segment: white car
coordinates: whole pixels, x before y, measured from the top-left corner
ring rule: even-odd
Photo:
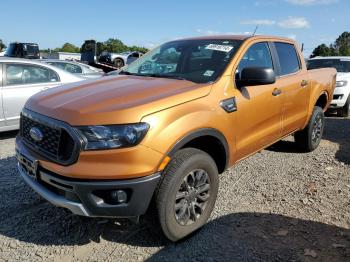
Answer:
[[[99,62],[103,62],[113,64],[116,68],[120,68],[131,63],[136,60],[144,54],[134,51],[133,52],[113,53],[106,52],[102,52],[102,53],[99,58]]]
[[[339,56],[337,57],[318,57],[308,60],[308,69],[313,69],[327,67],[333,67],[337,69],[337,78],[336,87],[334,91],[333,99],[330,106],[330,110],[336,110],[338,115],[344,117],[350,116],[350,56]]]
[[[42,59],[38,61],[48,64],[52,65],[70,73],[74,74],[83,78],[89,79],[92,78],[98,78],[103,76],[104,74],[103,70],[81,63],[75,61],[71,61],[54,59]]]
[[[0,132],[19,129],[19,125],[20,113],[27,99],[34,94],[49,88],[55,87],[63,84],[81,81],[86,79],[74,75],[53,66],[31,60],[5,57],[0,57]]]

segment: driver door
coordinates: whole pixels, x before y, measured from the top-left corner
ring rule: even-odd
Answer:
[[[237,88],[235,97],[237,105],[237,133],[236,137],[237,159],[241,159],[261,149],[274,142],[280,137],[282,128],[282,100],[280,95],[275,95],[276,83],[272,84],[251,86],[244,86]],[[268,42],[259,42],[251,45],[246,51],[241,59],[236,71],[236,77],[238,79],[243,68],[256,67],[265,67],[274,69],[273,61]]]

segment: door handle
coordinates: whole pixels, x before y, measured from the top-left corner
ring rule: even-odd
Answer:
[[[277,96],[281,94],[282,92],[282,90],[278,88],[275,88],[272,93],[273,96]]]
[[[304,87],[308,85],[308,81],[306,80],[302,80],[301,83],[301,87]]]

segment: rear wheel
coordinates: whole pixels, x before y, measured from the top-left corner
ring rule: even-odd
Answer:
[[[346,117],[350,116],[350,94],[345,105],[343,105],[345,106],[337,110],[337,114],[342,117]]]
[[[164,178],[160,185],[156,200],[159,219],[163,232],[168,239],[172,241],[176,241],[188,235],[198,229],[206,223],[212,211],[216,200],[218,189],[218,172],[217,167],[213,159],[206,153],[200,150],[192,148],[187,148],[179,151],[175,155],[164,171]]]
[[[124,66],[124,61],[120,58],[116,58],[114,61],[114,65],[115,67],[120,68]]]
[[[307,126],[302,130],[295,133],[294,138],[295,136],[295,141],[299,148],[306,152],[310,152],[316,149],[321,141],[324,129],[324,114],[322,108],[315,106],[311,117]]]

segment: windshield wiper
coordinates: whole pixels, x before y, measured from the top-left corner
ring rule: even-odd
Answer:
[[[133,73],[126,71],[123,70],[119,72],[119,74],[128,75],[142,76],[146,77],[150,77],[167,78],[181,80],[182,80],[191,81],[183,77],[176,75],[159,74],[154,73],[150,74]]]
[[[153,77],[166,78],[168,78],[181,80],[185,80],[189,81],[189,80],[183,77],[175,75],[159,74],[145,74],[141,76]]]

